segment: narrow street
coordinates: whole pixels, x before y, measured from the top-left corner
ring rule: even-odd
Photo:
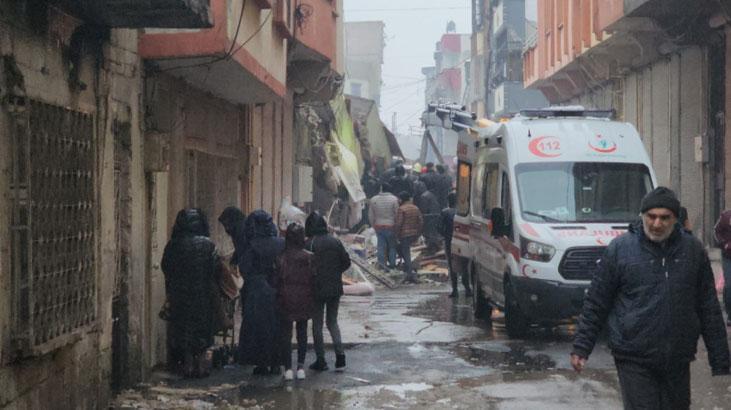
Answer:
[[[412,408],[445,409],[456,408],[523,409],[619,409],[621,404],[613,360],[603,342],[597,347],[585,372],[578,375],[571,370],[568,358],[571,341],[570,328],[535,329],[526,340],[508,340],[498,317],[491,328],[473,319],[471,302],[462,295],[458,301],[449,300],[447,285],[421,285],[393,290],[378,289],[374,297],[344,297],[339,316],[349,365],[345,373],[308,371],[305,381],[284,382],[281,376],[252,377],[250,367],[229,366],[214,371],[210,378],[201,380],[176,380],[159,371],[142,389],[122,393],[113,404],[115,409],[152,408],[256,408],[289,409],[352,408],[365,409]],[[722,380],[711,380],[704,350],[701,345],[698,359],[692,367],[693,409],[724,409],[731,401],[731,391]],[[314,356],[310,346],[308,364]]]
[[[552,409],[687,408],[687,365],[698,339],[697,360],[690,365],[691,409],[731,409],[731,366],[728,348],[731,313],[731,0],[0,0],[0,410],[193,409]],[[309,318],[306,377],[282,357],[294,322],[301,345]],[[461,273],[477,296],[450,298],[449,271]],[[324,332],[328,363],[323,363],[320,327],[338,310],[342,341]],[[316,359],[312,324],[318,328]],[[619,364],[606,345],[610,338]]]

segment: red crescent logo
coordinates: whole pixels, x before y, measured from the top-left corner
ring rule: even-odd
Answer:
[[[617,146],[616,142],[612,141],[611,139],[605,138],[600,135],[597,135],[598,145],[595,145],[591,140],[589,143],[589,148],[597,152],[602,153],[612,153],[617,150]]]
[[[528,265],[524,265],[522,269],[522,272],[523,276],[528,276],[526,272],[526,270],[529,266]]]
[[[521,273],[524,275],[522,276],[528,277],[528,272],[527,274],[526,270],[530,270],[530,273],[535,274],[537,273],[537,270],[528,265],[524,265],[522,268]]]
[[[553,158],[561,156],[561,142],[555,137],[547,136],[543,136],[532,140],[529,144],[529,149],[531,153],[539,157],[546,158]]]

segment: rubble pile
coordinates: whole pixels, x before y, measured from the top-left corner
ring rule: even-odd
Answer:
[[[403,278],[403,273],[400,269],[400,262],[397,269],[384,269],[378,265],[376,250],[377,245],[375,231],[370,227],[359,234],[342,234],[338,236],[350,253],[353,264],[360,272],[375,282],[378,287],[396,288]],[[449,275],[446,257],[444,250],[440,250],[435,253],[428,253],[426,245],[420,242],[411,249],[413,264],[417,271],[417,276],[420,282],[426,284],[436,284],[449,281]]]

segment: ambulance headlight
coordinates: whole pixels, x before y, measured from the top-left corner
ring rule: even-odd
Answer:
[[[521,256],[526,259],[543,262],[549,262],[555,254],[555,249],[553,246],[530,240],[520,236],[521,252]]]

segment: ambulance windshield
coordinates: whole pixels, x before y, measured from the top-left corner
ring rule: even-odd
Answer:
[[[556,223],[563,222],[575,223],[579,222],[598,223],[630,222],[638,218],[641,198],[653,188],[649,170],[644,164],[612,163],[569,162],[558,162],[554,163],[525,163],[516,166],[517,183],[521,209],[523,219],[527,221]]]

